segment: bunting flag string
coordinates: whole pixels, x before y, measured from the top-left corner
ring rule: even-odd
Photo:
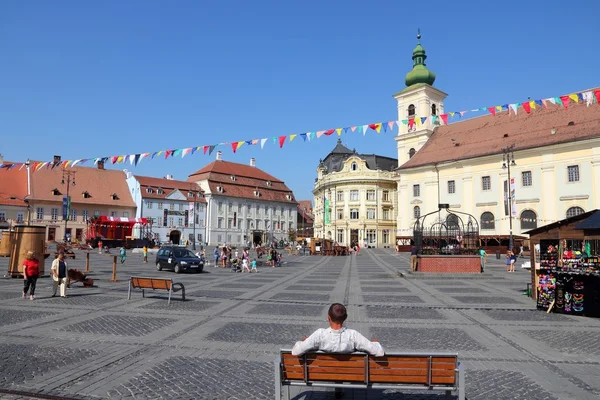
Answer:
[[[272,137],[273,144],[283,148],[287,142],[291,143],[297,136],[302,137],[304,143],[313,139],[335,134],[339,137],[343,134],[355,133],[365,136],[370,129],[380,135],[382,128],[384,132],[393,132],[394,127],[407,126],[411,129],[425,125],[429,119],[433,125],[448,125],[451,119],[461,118],[466,114],[472,112],[486,112],[495,116],[503,112],[516,115],[522,110],[529,114],[538,109],[546,109],[550,106],[556,106],[568,109],[571,103],[584,104],[588,107],[594,104],[600,104],[600,89],[595,89],[565,95],[536,100],[528,100],[523,102],[483,107],[423,117],[413,116],[406,119],[351,126]],[[201,150],[204,155],[211,155],[217,147],[230,146],[234,154],[244,145],[249,146],[259,145],[263,150],[269,138],[261,138],[212,144],[176,149],[162,150],[154,152],[150,152],[108,156],[84,159],[66,160],[60,163],[48,162],[35,162],[30,166],[34,172],[44,168],[55,168],[59,166],[67,168],[85,164],[91,160],[95,166],[100,161],[114,164],[129,163],[136,166],[145,159],[154,159],[164,154],[165,159],[181,156],[181,158]],[[17,168],[21,169],[28,164],[17,162],[15,163],[0,163],[0,169],[10,169]]]

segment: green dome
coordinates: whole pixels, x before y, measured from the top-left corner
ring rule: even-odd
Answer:
[[[413,51],[413,69],[406,75],[405,82],[406,86],[408,87],[413,85],[423,83],[421,84],[433,85],[436,77],[434,73],[428,70],[426,67],[425,61],[427,57],[425,50],[419,42]],[[420,40],[420,34],[416,37]]]

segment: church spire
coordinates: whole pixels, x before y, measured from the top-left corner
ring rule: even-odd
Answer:
[[[420,40],[421,39],[420,28],[417,35],[417,45],[413,51],[413,69],[406,75],[405,82],[406,86],[409,87],[418,84],[422,84],[433,85],[436,76],[433,72],[429,71],[426,67],[425,61],[427,57],[425,50],[421,45]]]

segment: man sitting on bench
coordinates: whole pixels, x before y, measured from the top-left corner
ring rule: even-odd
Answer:
[[[347,317],[347,312],[345,306],[339,303],[335,303],[330,306],[328,313],[328,320],[330,327],[325,329],[321,328],[317,329],[314,333],[300,341],[296,342],[292,350],[292,355],[298,356],[312,350],[317,350],[334,353],[351,353],[357,351],[365,352],[371,355],[379,357],[384,356],[384,350],[381,344],[377,342],[370,341],[357,331],[342,326]],[[343,396],[343,392],[337,388],[335,394],[338,397]]]

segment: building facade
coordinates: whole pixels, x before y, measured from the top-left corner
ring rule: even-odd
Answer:
[[[298,203],[298,207],[297,236],[300,238],[309,238],[314,237],[314,228],[313,230],[314,218],[312,200],[299,200]]]
[[[222,160],[222,152],[217,152],[216,160],[203,168],[190,175],[187,181],[196,183],[203,191],[206,199],[207,242],[212,246],[225,244],[234,245],[261,244],[266,245],[275,241],[288,240],[291,232],[297,230],[297,203],[291,190],[280,180],[256,167],[255,159],[251,159],[250,165],[234,163]]]
[[[401,127],[396,138],[400,165],[397,178],[399,211],[397,217],[398,231],[410,236],[417,217],[438,210],[438,204],[448,204],[452,209],[470,214],[478,222],[481,236],[491,238],[507,238],[511,230],[515,236],[539,226],[600,207],[600,107],[596,104],[591,105],[571,103],[567,109],[558,106],[540,107],[529,114],[522,109],[516,114],[507,111],[440,126],[438,116],[444,113],[444,101],[446,94],[433,87],[435,75],[425,68],[425,49],[419,44],[413,53],[414,68],[406,77],[406,88],[395,95],[398,105],[398,120],[420,117],[428,117],[424,124],[413,123]],[[508,192],[514,190],[514,202],[510,202]]]
[[[397,159],[375,155],[358,154],[355,150],[347,149],[339,139],[337,145],[318,166],[314,190],[314,236],[329,239],[341,244],[377,247],[391,247],[395,242],[397,202],[395,175]]]
[[[29,215],[29,194],[27,183],[27,169],[22,169],[12,168],[13,163],[9,161],[4,161],[0,155],[0,230],[10,229],[13,225],[25,223]]]
[[[153,239],[159,242],[176,244],[195,243],[204,244],[206,236],[206,201],[200,187],[192,182],[174,180],[171,174],[164,178],[158,178],[135,175],[127,172],[127,184],[137,208],[136,218],[146,218],[149,222],[149,232]],[[140,231],[136,235],[141,236]]]
[[[46,225],[46,241],[62,241],[67,233],[72,240],[85,241],[89,217],[107,216],[123,218],[135,218],[136,207],[127,185],[125,172],[118,170],[106,170],[103,163],[99,162],[97,167],[74,167],[62,168],[60,156],[54,156],[54,167],[43,167],[33,171],[35,163],[32,162],[30,167],[25,168],[28,176],[27,183],[30,187],[29,203],[31,214],[30,223],[38,225]]]

